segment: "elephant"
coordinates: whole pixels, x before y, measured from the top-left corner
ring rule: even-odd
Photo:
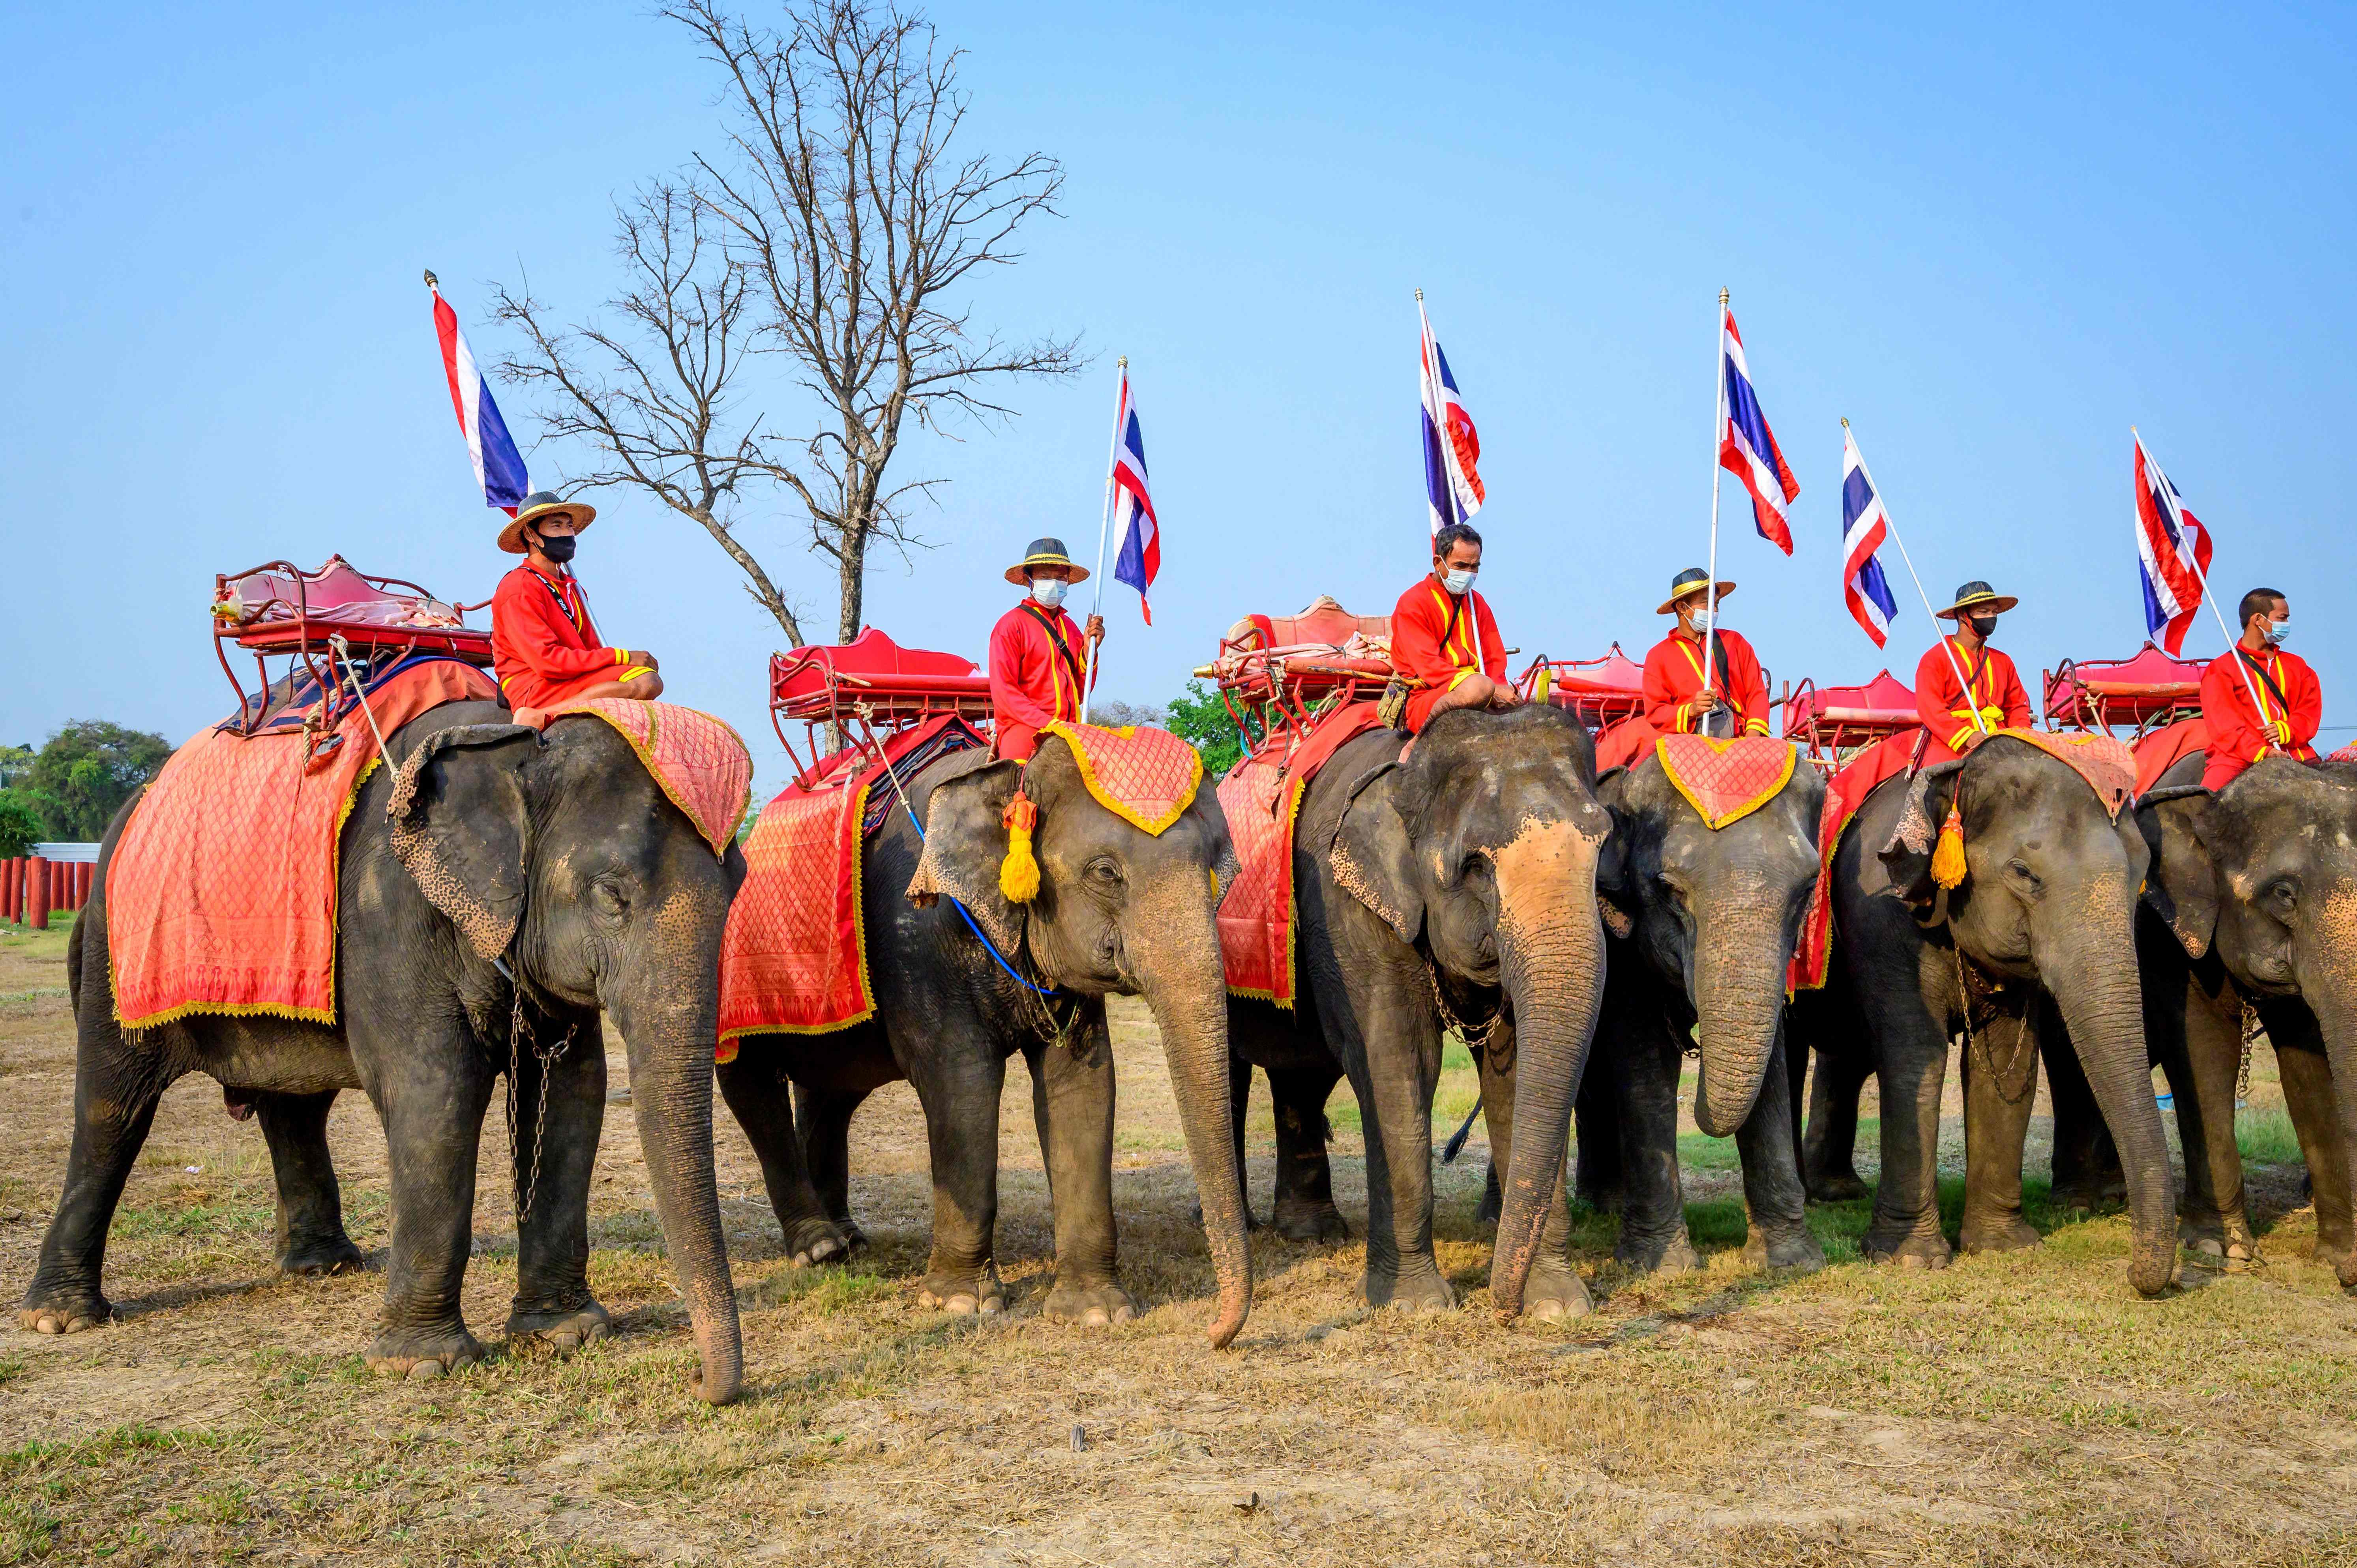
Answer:
[[[2155,857],[2143,929],[2148,1030],[2190,1072],[2190,1085],[2172,1076],[2188,1170],[2183,1229],[2196,1250],[2237,1260],[2255,1257],[2233,1130],[2236,1078],[2244,1047],[2244,1004],[2251,1004],[2276,1052],[2287,1104],[2314,1186],[2318,1260],[2332,1263],[2344,1287],[2357,1287],[2357,1238],[2352,1227],[2352,1159],[2357,1154],[2357,764],[2305,765],[2278,756],[2260,760],[2212,795],[2199,783],[2205,758],[2197,754],[2173,766],[2139,803],[2138,821]],[[2058,1110],[2057,1148],[2095,1145],[2093,1127],[2065,1124]],[[2102,1164],[2100,1145],[2085,1158]]]
[[[1609,936],[1606,993],[1593,1056],[1578,1098],[1578,1190],[1621,1210],[1617,1259],[1638,1271],[1695,1269],[1700,1262],[1687,1232],[1676,1145],[1680,1050],[1691,1037],[1701,1052],[1694,1113],[1705,1133],[1735,1136],[1740,1152],[1749,1231],[1744,1257],[1758,1267],[1822,1267],[1824,1253],[1808,1229],[1797,1148],[1797,1071],[1806,1056],[1788,1045],[1784,1025],[1786,973],[1820,870],[1816,836],[1826,788],[1816,768],[1800,765],[1762,805],[1714,829],[1656,759],[1605,774],[1598,791],[1614,824],[1598,879]]]
[[[519,1208],[518,1283],[506,1334],[566,1348],[606,1336],[609,1320],[587,1281],[588,1189],[607,1101],[599,1010],[612,1016],[626,1043],[637,1121],[664,1244],[688,1305],[700,1357],[697,1392],[716,1404],[734,1398],[743,1380],[739,1327],[714,1176],[711,1068],[721,934],[737,877],[613,727],[580,718],[541,732],[513,723],[496,702],[439,705],[393,732],[343,825],[338,845],[337,1023],[199,1015],[129,1034],[116,1023],[107,931],[107,876],[135,798],[106,833],[91,901],[70,939],[68,972],[78,1031],[75,1132],[62,1194],[19,1315],[26,1327],[68,1333],[111,1320],[100,1283],[109,1223],[165,1089],[188,1072],[206,1072],[262,1123],[278,1185],[276,1262],[291,1273],[335,1272],[361,1262],[346,1232],[324,1128],[339,1091],[365,1090],[385,1127],[392,1190],[392,1240],[382,1324],[367,1361],[411,1376],[435,1376],[484,1354],[461,1316],[460,1287],[472,1248],[478,1150],[485,1112],[509,1072]]]
[[[2126,811],[2116,821],[2072,766],[2028,742],[1999,733],[1957,758],[1885,783],[1867,799],[1832,857],[1835,945],[1826,993],[1792,1014],[1792,1029],[1819,1053],[1820,1080],[1851,1095],[1869,1071],[1881,1081],[1881,1175],[1865,1250],[1871,1259],[1943,1267],[1952,1253],[1940,1224],[1935,1181],[1938,1130],[1950,1033],[1963,1028],[1967,1176],[1960,1243],[1966,1251],[2010,1250],[2040,1240],[2021,1216],[2021,1156],[2041,1057],[2057,1107],[2092,1104],[2122,1154],[2132,1228],[2130,1283],[2147,1296],[2165,1290],[2175,1273],[2175,1198],[2169,1156],[2151,1088],[2134,918],[2152,854]],[[1965,876],[1950,890],[1932,879],[1934,832],[1953,806],[1964,831]],[[1832,1187],[1848,1162],[1846,1138],[1823,1138],[1810,1128],[1811,1186]]]
[[[994,1262],[999,1106],[1007,1058],[1025,1055],[1054,1208],[1055,1278],[1043,1311],[1091,1326],[1130,1320],[1136,1307],[1118,1283],[1110,1180],[1115,1083],[1103,997],[1143,994],[1157,1021],[1200,1193],[1219,1296],[1211,1343],[1224,1347],[1242,1326],[1251,1302],[1243,1200],[1230,1159],[1229,1041],[1213,910],[1217,888],[1230,881],[1234,855],[1214,792],[1200,787],[1178,821],[1152,835],[1093,798],[1069,740],[1048,733],[1028,762],[996,759],[981,747],[951,754],[917,773],[906,800],[862,848],[862,915],[877,1010],[871,1019],[825,1035],[749,1035],[718,1074],[722,1094],[755,1148],[789,1251],[810,1262],[845,1255],[863,1239],[848,1210],[847,1129],[853,1112],[874,1089],[904,1077],[913,1084],[926,1116],[934,1193],[933,1246],[920,1300],[955,1313],[998,1313],[1006,1301]],[[1018,786],[1037,809],[1038,896],[1018,906],[999,886],[1010,840],[1002,815]],[[1056,993],[1044,999],[1011,962]]]
[[[1498,1310],[1550,1318],[1587,1311],[1590,1298],[1567,1257],[1568,1216],[1560,1182],[1573,1105],[1601,1001],[1605,956],[1594,881],[1611,821],[1595,798],[1593,742],[1564,710],[1528,703],[1501,712],[1448,709],[1431,719],[1404,762],[1398,733],[1377,729],[1346,743],[1305,789],[1293,838],[1298,994],[1291,1010],[1248,997],[1230,998],[1231,1036],[1239,1059],[1267,1071],[1275,1101],[1278,1149],[1277,1226],[1285,1234],[1323,1239],[1343,1231],[1332,1203],[1322,1105],[1340,1076],[1350,1077],[1367,1138],[1367,1260],[1361,1291],[1371,1305],[1437,1310],[1455,1305],[1432,1248],[1431,1117],[1445,1026],[1459,1027],[1480,1067],[1484,1113],[1503,1192],[1490,1283]]]

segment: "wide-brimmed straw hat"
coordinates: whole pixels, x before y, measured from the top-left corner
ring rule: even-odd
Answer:
[[[1070,569],[1069,582],[1078,584],[1086,580],[1092,573],[1069,558],[1063,541],[1053,537],[1043,537],[1032,541],[1022,561],[1006,570],[1004,576],[1008,583],[1020,586],[1028,585],[1031,569],[1046,565],[1060,565]]]
[[[521,537],[523,527],[541,518],[560,512],[571,514],[576,534],[584,532],[594,521],[597,512],[594,507],[584,501],[569,500],[552,491],[538,491],[526,496],[520,505],[516,516],[503,526],[498,537],[499,548],[507,553],[528,554],[528,547]]]
[[[1934,612],[1938,618],[1959,618],[1964,610],[1982,610],[1989,614],[2001,614],[2015,607],[2018,602],[2018,596],[1997,595],[1987,582],[1975,580],[1964,584],[1957,589],[1954,603]]]
[[[1656,614],[1672,614],[1681,600],[1706,590],[1710,581],[1708,573],[1702,568],[1693,567],[1679,572],[1672,580],[1670,596],[1658,607]],[[1737,585],[1733,581],[1720,580],[1717,585],[1716,599],[1723,600],[1732,594]]]

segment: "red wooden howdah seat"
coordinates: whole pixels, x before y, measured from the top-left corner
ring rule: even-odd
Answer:
[[[1913,690],[1884,670],[1861,685],[1821,687],[1806,677],[1791,689],[1784,699],[1783,736],[1802,746],[1813,760],[1827,766],[1874,742],[1921,725]]]
[[[2106,730],[2123,725],[2140,734],[2201,713],[2200,687],[2203,667],[2200,662],[2174,658],[2147,639],[2138,652],[2127,660],[2083,661],[2065,660],[2052,671],[2043,671],[2044,711],[2050,725],[2069,725],[2083,730]]]
[[[1235,622],[1222,639],[1214,662],[1196,669],[1197,676],[1215,680],[1231,697],[1252,704],[1281,700],[1294,705],[1318,703],[1343,689],[1386,684],[1394,671],[1390,658],[1390,617],[1353,615],[1329,596],[1322,596],[1294,616],[1249,615]]]
[[[812,645],[773,654],[769,664],[772,725],[794,763],[804,789],[825,771],[828,746],[816,734],[821,725],[835,725],[847,737],[855,725],[868,737],[884,736],[939,716],[952,716],[987,735],[993,714],[988,677],[971,660],[955,654],[900,646],[880,628],[869,626],[846,645]],[[807,768],[781,726],[787,719],[805,725],[812,762]],[[864,755],[873,748],[863,740],[856,748]]]
[[[1616,640],[1605,655],[1593,659],[1553,660],[1540,655],[1516,680],[1517,689],[1525,699],[1548,702],[1570,711],[1590,730],[1600,730],[1643,711],[1642,667],[1628,658]]]

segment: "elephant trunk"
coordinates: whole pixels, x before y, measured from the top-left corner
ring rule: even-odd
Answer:
[[[717,927],[707,950],[671,962],[642,963],[607,1004],[625,1039],[640,1138],[667,1253],[688,1306],[701,1360],[697,1394],[713,1405],[731,1402],[741,1389],[743,1370],[739,1322],[716,1190],[713,1122],[713,1058],[717,1015]]]
[[[1756,1102],[1782,1025],[1790,950],[1785,920],[1786,897],[1763,883],[1749,886],[1738,879],[1719,891],[1698,915],[1693,962],[1692,997],[1697,1015],[1701,1062],[1693,1110],[1700,1131],[1714,1137],[1730,1136],[1745,1122]]]
[[[2083,900],[2050,894],[2045,903],[2056,915],[2032,924],[2032,956],[2068,1028],[2071,1039],[2119,1152],[2128,1192],[2132,1232],[2130,1281],[2143,1295],[2158,1294],[2173,1278],[2177,1246],[2174,1187],[2169,1151],[2152,1085],[2132,921],[2132,888],[2095,887]]]
[[[1250,1312],[1252,1284],[1245,1200],[1234,1154],[1225,978],[1211,908],[1173,890],[1158,907],[1141,910],[1140,928],[1152,935],[1129,948],[1142,990],[1157,1024],[1198,1190],[1219,1296],[1217,1316],[1208,1336],[1214,1349],[1232,1343]]]
[[[1573,1107],[1598,1017],[1604,984],[1603,933],[1595,897],[1595,871],[1602,833],[1584,833],[1569,823],[1530,828],[1493,857],[1500,904],[1498,932],[1501,981],[1514,1022],[1516,1050],[1512,1144],[1503,1183],[1491,1280],[1494,1305],[1505,1316],[1517,1315],[1562,1174]]]
[[[2301,994],[2317,1019],[2330,1065],[2335,1112],[2341,1133],[2341,1148],[2352,1167],[2343,1173],[2344,1180],[2357,1180],[2357,971],[2352,971],[2351,951],[2345,940],[2337,940],[2319,950],[2319,944],[2303,942],[2298,973]],[[2357,889],[2341,886],[2329,894],[2318,922],[2325,932],[2349,932],[2357,918]],[[2343,1287],[2357,1289],[2357,1248],[2340,1260],[2337,1274]]]

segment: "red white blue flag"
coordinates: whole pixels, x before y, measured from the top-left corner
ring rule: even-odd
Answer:
[[[526,468],[460,329],[455,311],[443,297],[429,273],[426,279],[433,293],[433,315],[454,408],[487,504],[514,515],[530,488]]]
[[[1161,559],[1158,522],[1150,496],[1141,426],[1133,402],[1129,380],[1125,369],[1121,373],[1113,476],[1114,517],[1121,532],[1121,543],[1114,572],[1115,578],[1135,588],[1141,596],[1141,610],[1147,625],[1152,625],[1148,589],[1158,573]]]
[[[2212,556],[2212,542],[2207,532],[2185,507],[2175,488],[2144,447],[2136,435],[2134,458],[2136,531],[2140,575],[2148,634],[2161,636],[2165,650],[2172,658],[2179,654],[2187,628],[2200,607]]]
[[[1756,531],[1789,556],[1793,550],[1787,510],[1801,490],[1760,408],[1749,373],[1743,345],[1730,309],[1722,305],[1721,356],[1725,413],[1720,434],[1719,464],[1737,477],[1752,497]]]
[[[1889,524],[1882,499],[1876,490],[1852,435],[1846,426],[1842,505],[1844,532],[1842,577],[1845,599],[1850,613],[1878,648],[1886,644],[1889,626],[1896,612],[1896,602],[1876,554],[1887,538]]]
[[[1477,470],[1480,449],[1476,426],[1462,400],[1445,357],[1426,320],[1421,320],[1421,349],[1422,446],[1427,488],[1430,531],[1436,535],[1441,527],[1468,521],[1480,510],[1486,492]]]

